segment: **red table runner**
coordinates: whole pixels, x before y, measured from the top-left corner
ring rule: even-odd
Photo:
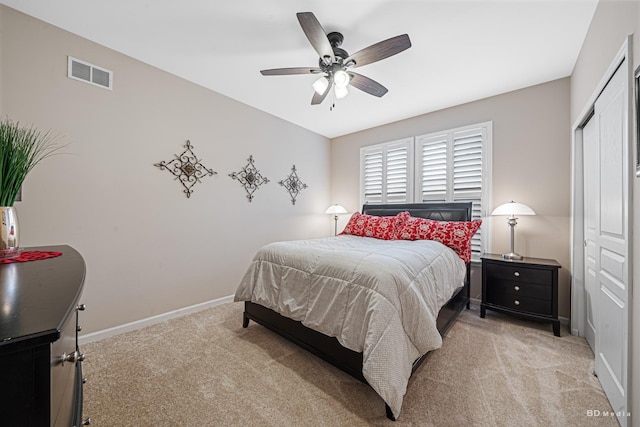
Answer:
[[[0,264],[8,264],[16,262],[25,262],[44,259],[56,257],[62,255],[62,252],[50,251],[25,251],[16,257],[10,258],[0,259]]]

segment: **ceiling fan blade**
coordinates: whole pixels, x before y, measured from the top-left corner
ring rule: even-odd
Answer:
[[[354,67],[359,67],[365,65],[387,58],[403,51],[411,47],[411,42],[407,34],[403,34],[377,43],[361,50],[352,55],[343,62],[347,64],[351,61],[355,62]]]
[[[314,67],[294,67],[290,68],[284,68],[261,70],[260,73],[265,76],[276,75],[284,75],[307,74],[314,74],[322,72],[322,70],[318,68]]]
[[[348,72],[351,78],[349,84],[354,87],[377,97],[381,97],[387,93],[388,89],[377,82],[367,77],[353,72]]]
[[[313,47],[322,59],[323,58],[328,57],[330,60],[329,64],[334,62],[335,60],[333,49],[329,41],[323,28],[315,16],[312,12],[301,12],[296,14],[302,29]]]
[[[334,81],[330,80],[328,85],[323,94],[318,94],[318,93],[314,91],[314,94],[311,103],[311,105],[317,105],[322,103],[328,94],[331,90],[333,86],[333,82]]]

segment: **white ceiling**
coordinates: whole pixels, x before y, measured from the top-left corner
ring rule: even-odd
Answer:
[[[69,31],[330,138],[571,75],[598,0],[307,0],[236,0],[232,1],[192,0],[124,0],[102,1],[78,0],[0,0],[4,4]],[[262,76],[258,70],[272,68],[317,66],[318,58],[299,25],[296,12],[312,11],[326,31],[341,31],[345,38],[342,48],[352,53],[385,39],[406,33],[412,41],[412,48],[390,58],[358,68],[358,72],[379,82],[390,90],[383,98],[377,98],[352,88],[348,97],[337,102],[332,112],[329,97],[321,105],[311,106],[312,84],[317,77],[312,75]],[[95,64],[108,68],[110,64]]]

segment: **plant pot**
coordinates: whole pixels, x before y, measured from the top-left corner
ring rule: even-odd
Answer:
[[[19,255],[19,233],[17,213],[15,207],[11,206],[7,207],[0,207],[0,258],[7,258]]]

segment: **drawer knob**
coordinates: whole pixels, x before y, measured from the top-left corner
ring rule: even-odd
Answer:
[[[62,356],[60,356],[60,362],[63,367],[65,362],[75,363],[79,361],[84,361],[85,357],[85,355],[76,350],[72,353],[67,354],[65,353],[64,352]]]
[[[514,286],[515,291],[519,291],[520,289],[520,287],[516,285],[517,286]]]
[[[82,380],[82,384],[86,384],[87,380],[87,377],[83,377]]]
[[[516,305],[520,305],[520,302],[517,300],[515,300],[514,303]]]
[[[86,305],[84,304],[80,304],[75,308],[80,311],[84,311],[86,309]]]
[[[82,423],[82,425],[90,425],[92,422],[91,418],[89,417],[85,419]]]
[[[517,270],[515,273],[514,271],[514,276],[519,277],[520,275],[520,274]]]
[[[82,326],[78,325],[77,328],[76,328],[78,332],[81,331],[82,331]]]

